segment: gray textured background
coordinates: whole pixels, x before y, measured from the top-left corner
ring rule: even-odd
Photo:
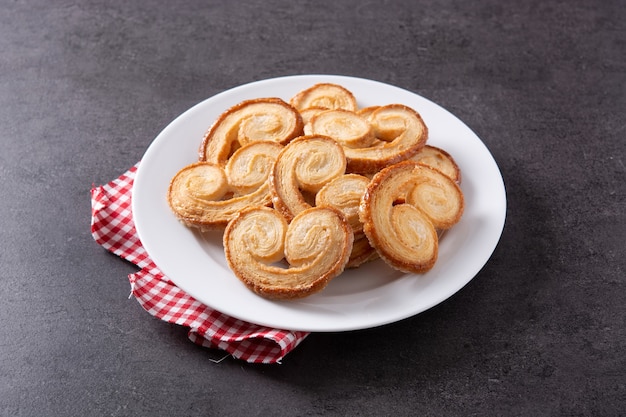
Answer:
[[[0,6],[0,272],[0,414],[9,416],[244,415],[419,415],[423,416],[512,415],[622,415],[626,410],[625,144],[626,122],[626,5],[622,0],[522,1],[283,1],[223,2],[5,0]],[[418,316],[382,328],[335,334],[312,334],[278,366],[251,365],[232,359],[213,364],[223,353],[197,347],[186,338],[186,329],[151,318],[129,295],[127,276],[136,268],[101,249],[89,235],[89,187],[110,181],[138,161],[154,137],[176,116],[207,97],[240,84],[271,77],[308,73],[340,74],[374,79],[409,89],[444,106],[468,124],[486,143],[501,168],[508,194],[507,222],[502,239],[491,260],[468,286],[442,304]]]

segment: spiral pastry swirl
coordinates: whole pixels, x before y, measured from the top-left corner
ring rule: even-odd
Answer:
[[[353,243],[353,235],[349,225],[341,213],[331,207],[314,207],[299,213],[289,224],[276,210],[265,207],[257,207],[243,211],[228,224],[223,237],[226,259],[230,268],[239,279],[250,289],[261,296],[272,299],[292,299],[306,297],[321,290],[335,277],[344,271]],[[284,258],[288,265],[286,268],[275,264]]]
[[[346,174],[336,178],[325,185],[315,196],[315,204],[317,207],[326,206],[334,207],[342,213],[350,225],[354,234],[355,238],[347,268],[354,268],[376,257],[376,252],[370,245],[363,231],[363,225],[359,218],[359,207],[361,199],[369,184],[370,178],[355,174]]]
[[[315,206],[331,206],[341,211],[353,229],[355,235],[362,234],[363,226],[359,218],[359,207],[361,199],[366,190],[370,182],[369,178],[356,174],[346,174],[336,178],[325,185],[315,196]]]
[[[340,109],[329,110],[313,115],[305,126],[304,130],[306,134],[317,134],[331,137],[347,148],[362,148],[371,146],[376,139],[374,132],[368,121],[354,112]]]
[[[357,110],[357,102],[352,92],[342,86],[331,83],[319,83],[301,91],[290,99],[290,104],[298,110],[303,110],[312,107],[318,107],[326,109],[343,109],[353,111]]]
[[[438,240],[437,229],[446,229],[458,222],[462,215],[464,206],[463,194],[456,183],[436,169],[410,161],[404,161],[384,169],[374,176],[361,202],[359,214],[369,241],[381,257],[391,266],[402,271],[417,273],[425,272],[434,266],[438,255]]]
[[[264,98],[244,101],[223,112],[211,127],[203,139],[199,151],[199,160],[224,165],[234,151],[240,147],[252,142],[263,141],[272,141],[284,145],[294,138],[301,135],[303,131],[303,123],[299,112],[287,103],[278,98]]]
[[[283,146],[274,142],[254,142],[237,150],[230,158],[226,167],[213,163],[202,161],[191,164],[180,170],[171,180],[168,191],[168,203],[175,216],[186,225],[204,230],[222,229],[238,212],[252,206],[271,206],[271,197],[269,181],[269,174],[274,163]]]
[[[374,260],[379,258],[377,251],[371,246],[367,237],[363,234],[358,237],[356,235],[353,243],[353,247],[351,252],[348,264],[346,265],[346,269],[352,268],[356,268],[367,262]]]
[[[440,148],[430,145],[425,145],[419,152],[410,159],[412,160],[431,167],[437,169],[449,177],[455,182],[460,184],[461,180],[461,172],[456,162],[448,152]]]
[[[312,207],[315,194],[328,182],[344,174],[346,165],[345,155],[341,146],[331,138],[313,135],[296,138],[285,147],[278,156],[270,177],[271,191],[273,196],[272,201],[275,208],[289,221],[300,212]]]
[[[425,145],[428,137],[428,130],[420,115],[412,108],[399,104],[391,104],[367,109],[360,113],[360,117],[367,117],[375,136],[377,140],[372,142],[371,146],[361,147],[345,147],[348,171],[356,173],[369,174],[377,172],[385,167],[412,157]]]
[[[302,118],[303,123],[306,129],[306,126],[314,116],[322,112],[327,111],[328,111],[328,109],[321,107],[315,106],[317,107],[309,107],[305,109],[299,110],[299,112]]]

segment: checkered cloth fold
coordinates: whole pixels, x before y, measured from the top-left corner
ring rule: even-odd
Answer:
[[[132,186],[139,163],[117,178],[104,186],[94,186],[91,190],[92,215],[91,222],[91,233],[96,242],[111,252],[138,266],[141,270],[128,276],[133,296],[148,313],[162,320],[184,326],[189,328],[188,338],[195,343],[206,347],[220,349],[239,359],[252,363],[278,363],[309,334],[305,332],[274,329],[239,320],[219,312],[199,302],[184,292],[165,276],[151,260],[140,242],[134,226],[131,208]]]

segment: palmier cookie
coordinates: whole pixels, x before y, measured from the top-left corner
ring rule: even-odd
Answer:
[[[350,227],[341,212],[329,207],[313,207],[300,213],[289,223],[274,208],[258,207],[243,211],[228,224],[223,237],[226,259],[231,270],[249,289],[264,297],[272,299],[293,299],[305,297],[322,290],[335,277],[342,273],[348,261],[353,243],[353,235]],[[288,266],[276,265],[284,258]]]
[[[318,134],[331,137],[337,141],[346,148],[365,148],[371,146],[376,139],[374,131],[367,119],[354,112],[341,109],[336,109],[319,112],[310,117],[304,128],[305,134]]]
[[[337,142],[328,137],[316,135],[299,137],[290,142],[279,154],[270,177],[271,192],[273,196],[272,201],[275,208],[289,221],[300,212],[313,206],[315,194],[327,183],[345,173],[346,161],[343,149]]]
[[[347,268],[355,268],[368,261],[376,258],[376,251],[372,248],[363,231],[363,225],[360,220],[358,215],[360,201],[370,182],[370,178],[355,174],[346,174],[336,178],[325,185],[315,196],[315,203],[316,207],[327,206],[333,207],[341,211],[352,228],[355,238],[351,255]]]
[[[234,151],[240,147],[252,142],[263,141],[272,141],[283,145],[303,133],[303,123],[299,112],[287,103],[278,98],[263,98],[244,101],[232,107],[220,115],[203,138],[199,151],[199,160],[221,165],[225,165],[227,161]]]
[[[461,172],[456,162],[448,152],[440,148],[426,144],[419,152],[410,159],[412,160],[437,169],[452,179],[457,183],[461,184]]]
[[[178,219],[186,225],[204,230],[222,229],[238,212],[252,206],[271,206],[271,196],[269,182],[269,174],[274,163],[283,146],[273,142],[255,142],[238,149],[233,155],[225,167],[209,162],[196,162],[181,169],[171,180],[167,196],[169,206]]]
[[[362,233],[363,227],[358,214],[360,202],[363,195],[365,193],[370,182],[369,178],[356,174],[344,174],[330,181],[322,187],[315,197],[315,206],[331,206],[341,211],[348,221],[356,235]]]
[[[438,254],[438,242],[437,229],[447,229],[459,221],[464,210],[464,198],[459,186],[451,179],[437,170],[412,161],[404,161],[386,168],[374,176],[361,202],[359,214],[364,226],[364,231],[371,244],[388,264],[400,271],[418,273],[424,272],[434,267]]]
[[[343,109],[351,111],[356,111],[357,107],[357,102],[355,97],[351,91],[340,85],[331,83],[319,83],[301,91],[290,99],[290,104],[298,110],[302,110],[313,107],[317,107],[327,109]]]
[[[422,149],[428,138],[428,129],[419,113],[410,107],[399,104],[392,104],[373,108],[371,112],[361,114],[360,117],[366,117],[372,129],[377,140],[372,142],[371,146],[361,147],[344,147],[347,160],[347,168],[348,172],[364,174],[371,174],[379,171],[385,167],[412,157]]]

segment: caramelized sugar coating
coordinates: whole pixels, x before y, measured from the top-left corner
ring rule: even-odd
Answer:
[[[393,267],[405,272],[422,273],[432,268],[437,260],[438,252],[438,240],[437,229],[447,229],[460,220],[464,206],[463,194],[457,184],[438,170],[410,161],[405,161],[386,168],[374,176],[361,202],[359,215],[370,243],[387,263]]]
[[[437,169],[449,177],[455,182],[460,184],[461,180],[461,172],[455,161],[449,153],[442,149],[431,145],[425,145],[417,154],[409,159]]]
[[[246,210],[232,220],[226,228],[223,239],[226,258],[229,266],[237,277],[251,290],[264,297],[272,299],[291,299],[302,298],[322,290],[333,278],[342,273],[349,259],[353,243],[353,235],[350,227],[341,212],[329,207],[314,207],[299,213],[289,224],[275,209],[258,207]],[[288,265],[284,267],[275,264],[283,258]]]
[[[269,181],[269,174],[274,163],[283,146],[273,142],[254,142],[237,150],[230,159],[225,167],[213,163],[201,161],[189,165],[180,170],[171,180],[167,196],[169,206],[178,219],[186,225],[204,230],[222,229],[238,212],[252,206],[271,206],[271,197]]]
[[[428,138],[428,130],[419,113],[409,107],[399,104],[392,104],[375,108],[369,114],[364,112],[367,117],[377,140],[370,146],[358,148],[344,148],[349,172],[364,174],[372,174],[388,166],[412,157],[422,149]]]
[[[270,177],[271,191],[273,195],[273,206],[289,221],[300,212],[312,207],[314,199],[307,197],[313,196],[328,182],[344,174],[346,166],[346,159],[342,147],[333,139],[323,136],[302,136],[289,143],[278,156]]]
[[[354,231],[355,235],[362,234],[363,226],[359,218],[358,212],[361,199],[367,188],[370,182],[369,178],[356,174],[344,174],[327,183],[316,195],[315,200],[315,206],[331,206],[341,211],[348,221]]]
[[[319,107],[327,109],[343,109],[351,111],[356,111],[357,107],[357,102],[352,92],[340,85],[329,83],[319,83],[301,91],[290,99],[290,104],[298,110],[303,110],[312,107]]]
[[[299,112],[283,100],[276,98],[264,98],[244,101],[223,112],[211,127],[203,139],[199,151],[199,160],[205,161],[220,165],[224,165],[236,149],[252,142],[263,141],[272,141],[283,145],[303,133],[303,123]]]
[[[312,116],[304,129],[306,134],[317,134],[331,137],[347,148],[363,148],[371,146],[376,139],[373,129],[368,121],[354,112],[340,109],[319,112]]]

